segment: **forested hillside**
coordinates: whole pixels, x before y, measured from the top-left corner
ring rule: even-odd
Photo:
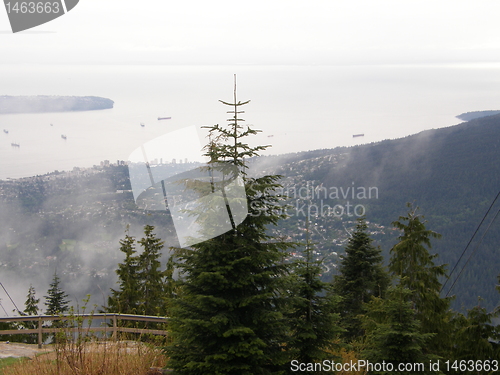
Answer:
[[[486,117],[446,128],[426,131],[405,138],[349,148],[328,149],[276,156],[260,157],[251,164],[251,174],[262,175],[278,172],[282,175],[283,193],[289,196],[289,218],[281,221],[271,234],[302,242],[306,240],[306,216],[310,222],[310,240],[315,244],[314,257],[322,260],[322,281],[331,281],[359,215],[365,212],[369,234],[381,248],[386,262],[390,248],[395,244],[400,233],[390,224],[406,212],[406,202],[412,202],[426,218],[428,228],[443,235],[441,239],[433,239],[431,251],[439,254],[438,263],[447,263],[450,273],[500,188],[499,144],[500,140],[500,115]],[[0,264],[4,276],[15,285],[19,284],[18,276],[47,287],[56,266],[67,291],[79,298],[89,293],[96,297],[113,285],[118,261],[119,239],[124,235],[127,225],[131,225],[131,233],[137,235],[145,224],[155,225],[159,236],[166,241],[166,249],[177,244],[171,222],[166,212],[138,210],[131,193],[127,166],[109,166],[76,170],[69,172],[57,172],[25,179],[0,181],[0,215],[8,225],[0,228]],[[462,258],[445,290],[449,289],[464,265],[464,270],[451,293],[456,295],[455,308],[476,306],[478,295],[487,300],[480,303],[492,310],[499,300],[495,288],[499,265],[499,224],[494,222],[479,245],[480,240],[500,206],[498,202],[493,207],[477,235]],[[294,252],[291,257],[301,258],[300,252]],[[27,286],[19,294],[24,297]],[[162,261],[169,256],[166,250]],[[174,168],[166,164],[160,168]]]
[[[426,131],[404,138],[348,148],[312,151],[305,153],[264,158],[260,168],[270,170],[274,159],[279,159],[277,171],[294,183],[309,184],[313,204],[334,206],[339,204],[345,207],[347,200],[354,207],[359,204],[365,208],[367,220],[382,226],[382,230],[371,229],[375,239],[382,247],[387,259],[388,251],[395,241],[395,232],[391,230],[391,223],[404,213],[405,203],[411,202],[418,206],[428,222],[427,227],[443,235],[441,239],[432,241],[433,251],[439,254],[439,261],[448,264],[448,272],[454,267],[478,225],[500,189],[500,114],[477,119],[451,127]],[[446,288],[447,290],[465,264],[464,270],[452,293],[457,295],[455,303],[456,308],[477,304],[477,296],[488,299],[483,304],[492,307],[496,305],[498,297],[494,288],[500,264],[499,252],[500,224],[495,220],[479,245],[479,241],[493,218],[500,208],[500,202],[493,207],[480,230],[464,255]],[[323,227],[338,226],[341,218],[343,222],[354,220],[345,211],[343,215],[317,216],[316,221]],[[370,187],[377,187],[378,196],[363,196],[363,187],[367,193]],[[330,244],[334,239],[317,236],[314,241]],[[355,189],[354,200],[351,193],[341,195],[350,187]],[[281,223],[282,228],[290,228],[290,223]],[[325,200],[324,187],[330,192]],[[329,194],[338,191],[337,196]]]

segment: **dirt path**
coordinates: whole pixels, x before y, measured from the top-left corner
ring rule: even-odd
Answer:
[[[29,357],[31,358],[40,353],[44,353],[52,351],[51,349],[47,348],[38,349],[38,345],[34,344],[12,343],[0,342],[0,358],[13,357]]]

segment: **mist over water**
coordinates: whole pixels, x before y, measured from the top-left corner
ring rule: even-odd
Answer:
[[[103,160],[126,160],[130,153],[145,142],[179,128],[226,123],[228,107],[218,103],[218,99],[233,102],[233,74],[237,74],[238,101],[251,100],[242,116],[248,124],[263,131],[250,143],[273,145],[264,154],[277,154],[366,143],[405,136],[427,129],[448,126],[461,122],[453,116],[467,111],[497,109],[497,94],[500,89],[500,66],[348,66],[68,66],[4,66],[1,73],[3,95],[38,95],[101,96],[115,101],[114,109],[85,112],[0,115],[0,129],[7,129],[9,133],[0,132],[0,178],[18,178],[60,170],[70,170],[74,167],[89,167]],[[158,121],[157,117],[173,117],[169,120]],[[365,134],[354,139],[353,134]],[[13,147],[10,143],[17,143],[21,147]]]

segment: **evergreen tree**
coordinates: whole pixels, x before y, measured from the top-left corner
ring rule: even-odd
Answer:
[[[126,234],[125,238],[120,241],[120,249],[125,255],[124,263],[118,265],[117,273],[119,286],[118,290],[111,289],[111,295],[108,299],[108,306],[103,310],[114,313],[118,313],[165,316],[167,296],[166,291],[166,272],[160,270],[162,264],[159,260],[163,246],[163,242],[153,233],[154,227],[147,224],[144,228],[144,237],[137,241],[133,237]],[[142,252],[138,255],[135,247],[137,243],[141,246]]]
[[[25,308],[21,315],[39,315],[39,310],[38,305],[41,299],[36,298],[35,289],[31,284],[28,291],[27,298],[25,302]],[[33,344],[37,343],[37,336],[33,334],[28,334],[26,335],[21,335],[24,337],[21,338],[22,342]],[[38,327],[38,323],[34,321],[28,321],[24,322],[20,322],[20,326],[26,329],[35,329]]]
[[[108,299],[108,305],[104,310],[111,313],[116,313],[137,314],[140,297],[138,267],[138,257],[136,256],[135,243],[135,238],[131,236],[127,233],[124,240],[120,240],[120,249],[125,255],[124,263],[119,264],[116,272],[118,276],[119,290],[111,289],[111,295]]]
[[[60,280],[55,271],[53,279],[46,296],[44,296],[45,300],[45,304],[47,308],[46,313],[48,315],[58,315],[63,314],[69,311],[69,300],[66,299],[68,296],[60,286]],[[66,323],[65,321],[53,321],[51,324],[52,327],[64,327]],[[52,341],[55,337],[53,335],[50,340]]]
[[[495,313],[488,313],[486,309],[482,307],[479,304],[468,311],[467,317],[461,314],[454,319],[453,350],[452,359],[462,361],[478,361],[495,360],[500,361],[500,332],[499,327],[491,323],[497,314]],[[489,371],[462,371],[456,371],[455,373],[467,374],[490,373]]]
[[[288,267],[282,262],[288,245],[266,234],[266,228],[277,223],[284,216],[280,211],[280,198],[275,193],[279,176],[274,175],[255,178],[246,176],[244,158],[255,156],[262,146],[252,147],[242,141],[243,137],[257,133],[249,128],[243,129],[239,124],[238,111],[240,106],[246,104],[237,101],[235,88],[233,119],[228,128],[215,125],[209,129],[214,141],[207,146],[207,154],[211,159],[209,167],[226,164],[239,170],[245,183],[248,214],[243,222],[238,225],[231,219],[232,230],[184,249],[177,249],[178,266],[182,272],[184,279],[172,310],[171,328],[173,343],[166,349],[170,360],[168,365],[179,374],[272,374],[280,372],[287,362],[285,348],[287,329],[284,318],[285,292],[282,282]],[[218,226],[207,217],[204,229],[209,231]],[[199,189],[214,191],[216,184],[212,181]],[[229,176],[222,181],[222,189],[232,180],[239,177]],[[231,203],[228,196],[223,196],[227,207],[231,207]]]
[[[138,312],[143,315],[152,315],[165,316],[166,312],[166,303],[167,299],[165,287],[165,272],[160,271],[161,265],[159,260],[163,246],[163,242],[153,233],[154,227],[147,224],[144,229],[144,237],[137,242],[142,246],[143,250],[138,259],[138,274],[139,286],[138,290],[140,298],[138,308]]]
[[[386,366],[386,371],[374,371],[369,373],[378,374],[415,374],[415,371],[399,371],[399,365],[423,363],[427,366],[423,372],[417,372],[424,374],[436,374],[428,366],[431,360],[436,360],[435,356],[427,354],[424,349],[433,334],[421,332],[420,322],[416,316],[415,311],[412,307],[411,296],[412,292],[401,283],[388,289],[386,299],[374,297],[366,306],[366,314],[363,318],[363,324],[366,330],[366,347],[362,354],[365,359],[375,364],[391,364]]]
[[[70,301],[66,299],[69,296],[59,287],[60,280],[56,273],[54,273],[53,281],[52,282],[47,293],[48,295],[43,297],[46,299],[45,304],[47,306],[46,315],[54,315],[63,314],[69,310],[69,303]]]
[[[389,283],[389,277],[387,273],[383,268],[381,250],[372,245],[372,240],[367,232],[367,225],[364,217],[360,217],[357,221],[356,229],[352,234],[348,241],[345,251],[345,255],[341,256],[341,261],[339,267],[339,275],[334,276],[333,287],[334,290],[341,298],[337,308],[341,318],[340,323],[345,330],[344,337],[349,341],[354,339],[363,335],[363,330],[358,315],[363,312],[363,304],[367,303],[372,296],[379,297],[383,296],[386,289]]]
[[[440,238],[439,234],[427,229],[421,215],[417,214],[418,207],[414,210],[411,204],[408,204],[409,210],[407,216],[401,216],[398,221],[391,223],[403,232],[399,237],[399,241],[390,251],[392,255],[389,264],[389,269],[393,275],[399,277],[403,286],[412,291],[411,302],[417,317],[422,322],[422,333],[437,333],[427,346],[430,352],[438,353],[446,357],[450,354],[448,350],[451,345],[449,327],[451,316],[449,312],[450,298],[440,298],[441,283],[439,278],[446,276],[445,265],[435,265],[434,260],[438,254],[431,255],[428,250],[431,246],[430,238]]]
[[[27,315],[38,315],[39,311],[38,305],[40,301],[40,299],[36,297],[36,293],[35,289],[31,284],[28,291],[28,293],[27,298],[25,302],[25,306],[24,313]]]
[[[315,363],[332,357],[331,350],[336,347],[335,340],[342,330],[337,324],[338,316],[335,312],[336,297],[331,292],[331,285],[320,280],[321,268],[321,261],[313,260],[313,247],[309,240],[309,224],[306,220],[307,237],[303,260],[296,261],[294,265],[294,275],[297,279],[293,288],[291,322],[291,336],[286,348],[292,353],[294,359],[301,363]],[[311,372],[301,372],[306,375]]]

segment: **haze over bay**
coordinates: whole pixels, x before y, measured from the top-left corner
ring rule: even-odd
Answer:
[[[500,90],[500,65],[477,65],[327,66],[50,66],[4,66],[2,73],[2,95],[40,95],[99,96],[109,98],[115,102],[114,109],[84,112],[0,115],[0,127],[10,133],[0,133],[0,178],[14,178],[95,165],[104,160],[126,160],[132,151],[149,140],[183,127],[222,124],[227,120],[226,109],[217,100],[231,101],[233,93],[233,75],[237,74],[238,100],[251,100],[243,117],[247,123],[263,132],[251,142],[273,145],[266,154],[277,154],[366,143],[405,136],[427,129],[449,126],[462,122],[454,116],[464,112],[498,108],[496,92]],[[158,121],[158,117],[173,117],[169,120]],[[18,143],[21,147],[11,147],[12,142]],[[183,158],[181,144],[178,155]],[[354,139],[353,134],[365,134]]]

